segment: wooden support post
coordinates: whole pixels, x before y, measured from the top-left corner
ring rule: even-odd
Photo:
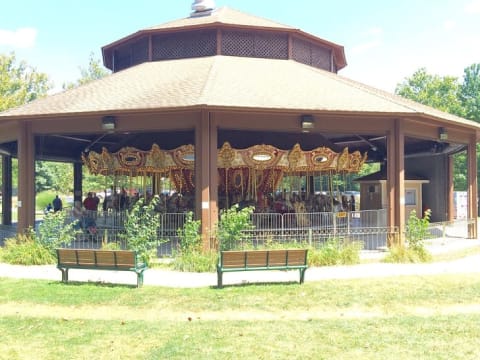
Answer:
[[[8,155],[2,155],[2,185],[1,189],[2,203],[2,225],[12,225],[12,162],[12,157]]]
[[[398,229],[398,236],[389,235],[390,245],[393,245],[393,241],[402,246],[404,242],[405,222],[405,196],[404,175],[405,171],[404,158],[404,136],[403,125],[400,119],[395,119],[391,128],[387,135],[387,185],[388,207],[388,213],[387,218],[388,226],[392,228],[394,227]]]
[[[477,164],[476,143],[476,139],[474,134],[470,138],[467,150],[467,169],[468,183],[467,187],[468,189],[467,196],[468,194],[467,217],[469,222],[468,225],[468,237],[473,239],[477,239],[477,226],[478,210],[477,203],[478,199],[477,178]]]
[[[19,127],[18,142],[18,224],[17,229],[20,234],[30,227],[34,227],[35,221],[35,143],[33,134],[31,128],[31,123],[27,121],[21,123]]]

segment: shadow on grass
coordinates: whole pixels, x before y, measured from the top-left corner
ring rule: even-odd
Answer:
[[[93,285],[98,287],[111,288],[127,288],[138,289],[137,285],[129,284],[114,283],[99,281],[70,281],[66,282],[61,282],[63,281],[55,282],[50,282],[53,283],[68,286],[75,286],[73,287],[84,286]]]
[[[303,285],[296,281],[283,281],[261,282],[250,282],[244,281],[244,282],[232,284],[223,284],[222,288],[217,286],[219,285],[210,286],[211,289],[215,289],[234,288],[246,287],[267,286],[272,286],[297,285]]]

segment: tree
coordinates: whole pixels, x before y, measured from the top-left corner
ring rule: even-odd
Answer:
[[[474,64],[464,70],[464,80],[461,84],[456,77],[447,76],[443,77],[436,75],[428,74],[425,68],[418,69],[411,77],[405,79],[401,84],[397,85],[395,92],[398,95],[455,115],[468,118],[473,120],[480,121],[480,64]],[[455,190],[466,191],[467,187],[467,179],[466,156],[465,151],[454,155],[454,186]],[[480,148],[477,144],[477,152],[479,152]]]
[[[74,88],[88,83],[92,81],[100,79],[104,77],[110,73],[108,70],[101,65],[100,60],[94,58],[94,54],[95,53],[91,52],[89,57],[89,61],[88,68],[84,68],[80,67],[81,77],[76,82],[72,82],[63,84],[63,89],[65,90]]]
[[[51,89],[52,85],[46,74],[38,72],[24,61],[17,62],[15,54],[13,52],[9,55],[0,54],[0,111],[4,111],[10,108],[22,105],[39,98],[46,96],[49,89]],[[18,165],[15,159],[12,163],[12,179],[14,189],[17,185],[17,181]],[[1,163],[0,161],[0,174],[1,172]]]
[[[36,170],[35,181],[36,191],[38,192],[46,190],[51,190],[62,193],[73,191],[73,168],[71,164],[55,162],[37,161],[35,164]]]
[[[23,61],[17,63],[14,53],[8,55],[4,55],[0,54],[0,111],[25,104],[38,98],[46,96],[48,91],[52,86],[46,74],[37,72],[36,69],[28,65]]]
[[[425,68],[421,68],[414,73],[411,77],[407,78],[394,89],[396,94],[415,101],[422,104],[430,106],[439,110],[460,116],[464,116],[464,109],[460,100],[460,83],[456,77],[449,76],[441,77],[442,76],[428,74]]]
[[[471,65],[464,70],[463,82],[460,88],[460,100],[464,109],[465,114],[464,116],[469,119],[475,121],[480,122],[480,63]]]

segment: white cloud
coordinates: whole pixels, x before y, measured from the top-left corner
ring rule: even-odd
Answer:
[[[472,14],[480,14],[480,0],[473,0],[466,4],[465,8],[464,8],[467,13]]]
[[[351,51],[353,55],[354,54],[361,54],[367,51],[378,47],[381,46],[381,41],[379,40],[373,40],[371,41],[362,43],[354,46]]]
[[[15,48],[30,48],[34,46],[37,34],[37,30],[33,28],[20,28],[14,31],[0,29],[0,45],[4,45],[11,46]]]
[[[361,54],[367,51],[382,46],[382,41],[383,29],[379,27],[373,27],[366,30],[363,34],[365,40],[353,46],[351,52],[354,54]]]
[[[364,33],[368,36],[381,36],[383,33],[383,29],[379,27],[373,27],[369,29]]]
[[[452,20],[445,20],[443,24],[443,28],[448,31],[449,30],[451,30],[455,28],[456,24],[456,22]]]

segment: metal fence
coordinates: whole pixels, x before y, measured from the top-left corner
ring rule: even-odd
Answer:
[[[253,247],[273,241],[278,243],[307,242],[312,246],[318,247],[330,238],[363,242],[363,249],[375,249],[386,246],[388,234],[396,230],[386,227],[386,210],[371,210],[340,213],[289,213],[285,214],[269,213],[252,213],[252,222],[254,229],[243,232],[244,243],[249,242]],[[89,217],[94,218],[96,223],[95,232],[85,229],[70,246],[85,248],[97,248],[108,242],[117,242],[120,246],[125,247],[124,228],[124,223],[126,219],[126,212],[87,213]],[[158,256],[171,256],[179,244],[178,229],[183,227],[186,217],[185,213],[166,213],[160,215],[160,222],[158,230]]]
[[[468,238],[469,234],[468,233],[470,227],[475,225],[476,221],[475,219],[459,219],[454,221],[442,222],[430,223],[428,226],[428,231],[427,238]]]
[[[363,249],[375,249],[386,246],[388,234],[397,230],[386,227],[386,210],[370,210],[366,211],[358,211],[334,213],[327,212],[317,213],[257,214],[251,215],[255,229],[244,232],[244,239],[246,243],[256,246],[269,242],[288,243],[302,242],[314,247],[319,247],[326,241],[333,238],[342,240],[363,242]]]
[[[267,243],[290,243],[301,242],[317,248],[328,240],[333,238],[341,240],[362,242],[364,250],[373,250],[386,247],[390,236],[398,236],[398,229],[386,227],[386,210],[370,210],[339,213],[289,213],[285,214],[269,213],[252,213],[252,221],[254,229],[243,232],[244,243],[249,246],[260,246]],[[76,248],[100,248],[104,244],[114,242],[118,243],[122,248],[126,247],[125,233],[124,226],[127,216],[125,211],[111,211],[107,212],[88,212],[85,217],[91,218],[96,225],[90,228],[84,225],[81,232],[69,246]],[[183,227],[187,214],[181,213],[160,214],[160,222],[157,231],[159,242],[157,254],[161,257],[172,255],[179,246],[178,229]],[[451,222],[432,223],[428,225],[428,238],[439,238],[443,237],[456,238],[467,238],[469,226],[473,225],[475,220],[459,220]],[[16,232],[15,226],[5,226],[0,226],[0,245],[3,245],[3,239],[15,236]],[[72,221],[71,216],[68,221]]]

